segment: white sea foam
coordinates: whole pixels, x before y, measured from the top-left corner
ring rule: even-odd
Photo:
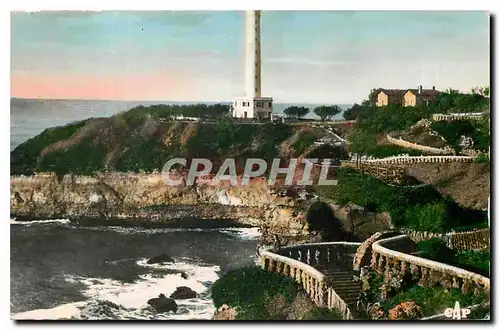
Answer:
[[[19,225],[27,225],[27,226],[35,224],[47,224],[51,223],[66,224],[70,224],[70,220],[68,219],[60,219],[42,220],[22,221],[18,221],[14,219],[10,219],[10,224]]]
[[[251,228],[231,228],[221,229],[220,232],[228,234],[234,236],[237,238],[244,240],[252,240],[257,239],[261,237],[261,233],[258,227],[253,227]]]
[[[81,313],[80,308],[85,306],[86,302],[78,302],[74,303],[71,303],[60,305],[56,307],[48,309],[40,309],[14,314],[10,317],[14,320],[53,320],[64,319],[79,318]]]
[[[146,268],[175,270],[186,273],[188,278],[183,278],[180,273],[160,275],[147,274],[141,275],[134,283],[126,283],[106,278],[94,278],[66,275],[65,281],[83,284],[87,287],[81,293],[89,299],[87,301],[61,305],[51,309],[43,309],[14,314],[12,319],[88,319],[92,320],[115,319],[167,320],[210,319],[213,315],[215,310],[212,301],[208,292],[209,282],[215,282],[218,278],[219,266],[197,265],[188,262],[170,263],[162,265],[148,265],[145,258],[137,261],[137,264]],[[199,293],[197,298],[181,300],[176,300],[178,307],[177,313],[157,313],[146,303],[149,299],[157,297],[161,293],[168,297],[180,286],[186,286]]]
[[[244,240],[253,240],[259,238],[261,234],[258,227],[243,228],[241,227],[212,228],[151,228],[131,227],[109,226],[98,226],[94,227],[90,226],[75,226],[75,228],[98,231],[113,231],[122,234],[156,234],[178,232],[219,232]]]

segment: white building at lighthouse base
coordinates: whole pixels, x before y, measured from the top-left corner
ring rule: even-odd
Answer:
[[[270,119],[272,111],[273,99],[270,97],[263,97],[245,98],[244,97],[235,99],[232,103],[233,111],[232,115],[236,118],[241,118]]]

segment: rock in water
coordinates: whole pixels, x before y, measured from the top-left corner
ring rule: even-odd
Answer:
[[[177,305],[174,299],[168,298],[163,294],[160,294],[158,298],[154,298],[150,299],[147,303],[153,307],[159,313],[169,312],[170,311],[177,312]]]
[[[170,298],[177,299],[186,299],[195,298],[197,297],[197,293],[193,290],[191,288],[184,286],[180,286],[182,287],[177,287],[175,291],[171,294]]]
[[[175,260],[169,256],[164,253],[149,259],[147,262],[147,264],[155,264],[169,262],[175,262]]]
[[[188,274],[184,272],[183,273],[182,271],[181,276],[183,279],[187,279],[188,278]]]

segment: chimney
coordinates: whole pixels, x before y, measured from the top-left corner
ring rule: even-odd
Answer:
[[[422,86],[421,84],[418,88],[418,94],[421,94],[422,92]]]

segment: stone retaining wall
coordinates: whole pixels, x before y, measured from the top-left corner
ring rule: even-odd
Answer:
[[[391,143],[398,146],[409,149],[418,150],[424,152],[435,154],[448,155],[453,155],[454,154],[454,150],[453,149],[449,147],[441,148],[436,148],[418,144],[404,140],[400,138],[397,139],[390,136],[391,135],[386,135],[387,140]]]

